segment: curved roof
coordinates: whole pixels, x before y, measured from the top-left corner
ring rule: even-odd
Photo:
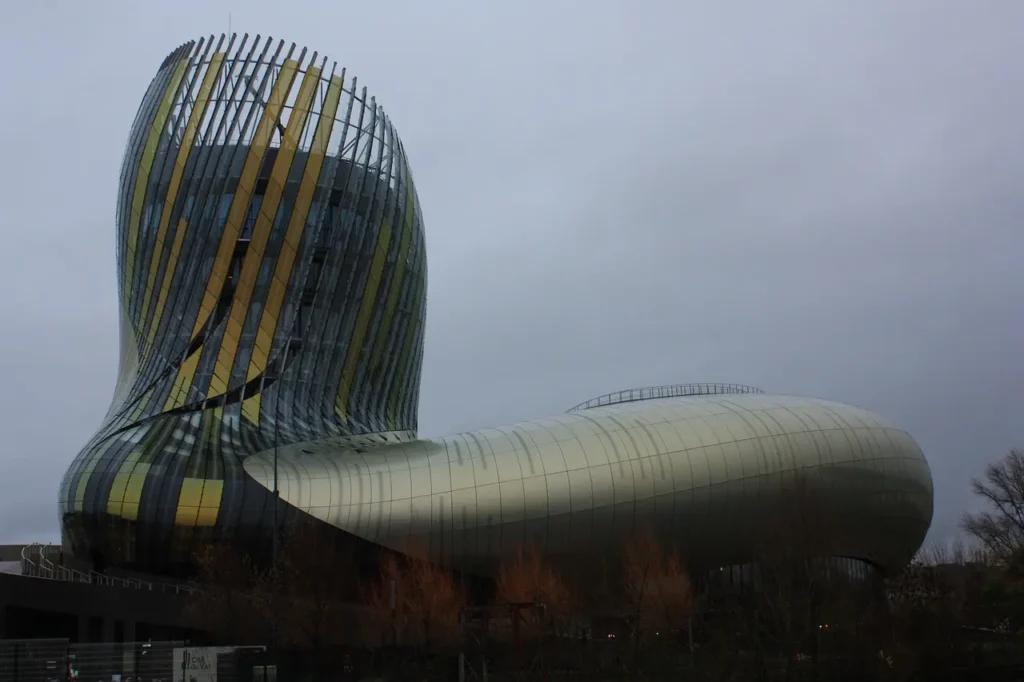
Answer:
[[[695,568],[746,563],[769,544],[795,542],[798,529],[765,526],[794,500],[793,487],[803,480],[812,506],[807,515],[828,529],[828,554],[862,559],[885,568],[898,567],[912,556],[924,538],[932,516],[932,481],[923,453],[907,433],[866,410],[824,400],[764,394],[721,394],[696,398],[666,398],[616,404],[503,427],[374,448],[361,453],[325,441],[281,448],[277,463],[281,499],[334,526],[378,544],[476,570],[526,542],[534,542],[550,553],[571,555],[594,549],[614,555],[639,526],[652,524],[665,540],[680,546],[688,563]],[[261,485],[272,486],[273,454],[268,451],[245,460],[245,470]]]

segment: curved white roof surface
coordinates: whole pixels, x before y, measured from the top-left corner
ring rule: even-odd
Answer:
[[[774,395],[743,394],[668,398],[616,404],[503,427],[379,447],[360,452],[328,439],[278,449],[279,492],[283,500],[317,518],[371,542],[479,571],[525,542],[534,542],[550,554],[597,551],[613,555],[637,529],[650,525],[666,543],[675,544],[693,567],[709,567],[749,562],[770,543],[797,542],[798,529],[773,522],[798,497],[828,537],[827,553],[866,560],[886,569],[906,562],[921,544],[932,517],[932,480],[922,451],[907,433],[866,410],[824,400]],[[273,451],[247,458],[244,469],[265,487],[273,488]]]

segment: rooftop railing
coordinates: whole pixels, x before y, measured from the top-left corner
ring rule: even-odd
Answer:
[[[21,572],[23,576],[112,587],[117,587],[173,594],[192,594],[197,590],[190,585],[146,581],[142,580],[104,574],[91,570],[87,572],[64,566],[59,562],[63,552],[59,546],[34,543],[24,547],[21,552]],[[55,565],[54,559],[59,560]]]
[[[631,402],[656,399],[705,395],[738,394],[764,394],[763,390],[752,386],[728,383],[689,383],[627,389],[596,397],[570,408],[567,412],[571,413],[598,407]]]

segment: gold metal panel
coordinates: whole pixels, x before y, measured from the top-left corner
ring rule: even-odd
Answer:
[[[98,450],[84,467],[80,476],[76,490],[74,502],[74,509],[77,513],[83,511],[85,494],[87,486],[92,474],[96,467],[98,461],[110,446],[109,443],[107,448]]]
[[[165,412],[176,407],[186,404],[188,397],[188,391],[192,384],[193,379],[201,357],[201,350],[197,350],[180,365],[173,387],[168,396],[163,409]]]
[[[220,73],[226,53],[217,53],[212,56],[211,61],[205,73],[183,134],[172,171],[160,220],[153,246],[152,255],[140,313],[140,325],[145,323],[150,300],[153,291],[173,208],[177,202],[180,183],[200,125],[205,115],[212,89]],[[162,306],[158,305],[154,313],[147,340],[144,355],[148,354],[163,312]],[[169,258],[164,274],[160,298],[166,298],[166,289],[173,275],[176,259]],[[185,221],[180,219],[175,239],[180,248],[180,240],[184,234]]]
[[[125,276],[123,282],[123,304],[126,310],[130,308],[131,288],[133,283],[135,252],[149,178],[160,138],[182,79],[191,60],[187,58],[180,61],[165,91],[164,96],[153,120],[139,164],[129,219],[125,260]]]
[[[348,400],[354,379],[356,364],[360,356],[368,326],[375,306],[375,300],[386,258],[392,234],[389,224],[384,220],[381,224],[377,248],[374,254],[355,326],[348,346],[346,360],[341,377],[336,404],[336,413],[343,419],[348,419]]]
[[[260,410],[262,393],[258,393],[242,401],[241,407],[242,415],[254,424],[259,426],[260,418]]]
[[[203,491],[204,480],[193,478],[183,478],[176,510],[175,526],[194,526],[197,518],[199,506]]]
[[[397,303],[404,279],[414,229],[414,207],[413,194],[408,191],[405,218],[394,274],[386,300],[384,309],[368,367],[370,371],[375,371],[379,366],[383,351],[387,345],[387,339],[394,316]],[[406,172],[406,186],[408,187],[408,176]]]
[[[247,212],[259,169],[286,100],[298,67],[298,61],[286,60],[280,70],[251,142],[232,202],[200,310],[193,329],[192,338],[196,336],[204,325],[203,311],[212,314],[227,275],[232,255]]]
[[[187,228],[186,218],[181,217],[176,230],[169,255],[155,309],[154,314],[146,344],[146,356],[151,347],[161,320],[170,285],[174,275]],[[142,310],[145,311],[149,301],[144,301]],[[151,275],[155,273],[157,267],[152,267]],[[149,290],[147,287],[146,297],[147,299]]]
[[[397,359],[400,364],[395,376],[388,402],[386,414],[387,424],[389,428],[395,424],[399,398],[408,382],[407,374],[408,368],[407,359],[411,350],[416,331],[421,325],[416,321],[423,313],[423,305],[422,289],[425,285],[425,281],[418,283],[416,291],[413,295],[413,299],[404,341]],[[420,260],[424,258],[425,250],[421,250]]]
[[[195,524],[198,527],[211,527],[215,525],[218,515],[223,492],[224,481],[207,479],[204,483],[202,495],[198,512]]]
[[[120,465],[114,479],[108,498],[107,513],[116,516],[121,516],[125,499],[126,491],[130,476],[141,454],[141,450],[133,450]]]
[[[247,374],[247,380],[251,380],[265,371],[285,294],[308,218],[308,213],[311,206],[335,122],[335,117],[343,89],[343,79],[335,75],[330,82],[316,128],[293,209],[262,314]]]
[[[268,242],[276,220],[281,199],[290,169],[310,111],[312,98],[319,80],[320,70],[312,67],[306,71],[300,86],[297,100],[284,132],[254,227],[251,240],[243,261],[238,285],[235,291],[223,341],[220,348],[210,388],[210,396],[218,396],[227,390],[230,374]],[[284,91],[282,96],[287,97],[288,92]]]
[[[121,513],[122,518],[129,520],[136,520],[138,517],[139,505],[147,476],[151,465],[145,462],[137,463],[129,476],[125,491],[124,500]]]

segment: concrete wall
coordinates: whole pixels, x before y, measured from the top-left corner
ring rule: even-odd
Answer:
[[[0,574],[0,638],[27,637],[66,637],[74,642],[106,642],[182,638],[187,629],[183,613],[186,602],[185,595],[165,594],[136,589],[99,586],[6,574]]]

